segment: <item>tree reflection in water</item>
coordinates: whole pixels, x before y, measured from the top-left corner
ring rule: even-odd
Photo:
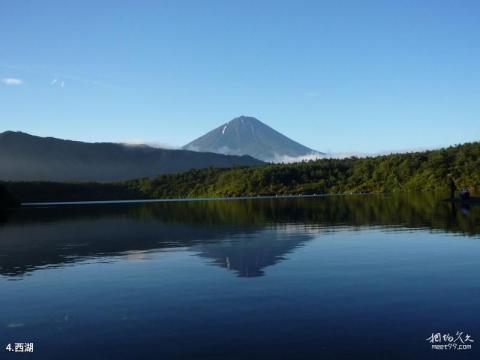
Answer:
[[[346,228],[377,227],[390,230],[419,229],[456,233],[476,237],[480,232],[480,206],[468,207],[442,202],[439,197],[432,194],[357,195],[304,198],[166,202],[130,205],[69,206],[25,208],[0,216],[0,275],[17,277],[44,266],[59,266],[93,257],[117,256],[127,253],[182,247],[187,247],[200,256],[211,259],[212,263],[234,271],[238,276],[247,277],[261,276],[264,268],[278,263],[288,254],[323,231],[335,231]]]

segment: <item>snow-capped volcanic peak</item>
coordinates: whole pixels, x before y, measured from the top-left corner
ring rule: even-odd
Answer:
[[[249,155],[261,160],[274,162],[291,161],[298,158],[299,161],[304,158],[321,157],[322,153],[317,152],[290,139],[257,119],[253,117],[239,116],[200,137],[183,147],[186,149],[204,152],[211,152],[234,155]]]

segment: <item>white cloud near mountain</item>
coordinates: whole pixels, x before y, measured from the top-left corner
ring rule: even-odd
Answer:
[[[159,149],[175,149],[179,148],[166,143],[147,141],[143,139],[135,138],[131,138],[133,139],[128,139],[120,142],[126,146],[130,146],[134,147],[139,146],[146,146]]]
[[[308,154],[299,156],[278,155],[278,153],[273,159],[269,160],[274,163],[295,163],[305,161],[316,160],[328,157],[328,155],[319,153],[312,153]]]

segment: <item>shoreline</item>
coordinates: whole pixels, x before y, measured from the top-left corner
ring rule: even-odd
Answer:
[[[341,193],[339,194],[324,194],[292,195],[275,195],[253,196],[229,197],[209,197],[187,198],[175,198],[153,199],[114,200],[96,200],[84,201],[36,202],[29,202],[21,203],[20,208],[43,207],[46,206],[91,205],[120,205],[137,204],[152,203],[175,202],[186,202],[217,201],[240,200],[269,199],[307,198],[313,198],[355,195],[387,195],[390,193]]]

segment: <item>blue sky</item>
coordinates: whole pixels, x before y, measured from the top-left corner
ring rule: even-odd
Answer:
[[[295,140],[321,151],[340,152],[376,152],[431,148],[480,139],[480,46],[479,1],[300,1],[226,1],[47,1],[7,1],[0,3],[0,130],[19,130],[39,135],[91,141],[114,141],[137,140],[180,146],[231,119],[242,114],[256,117]]]

